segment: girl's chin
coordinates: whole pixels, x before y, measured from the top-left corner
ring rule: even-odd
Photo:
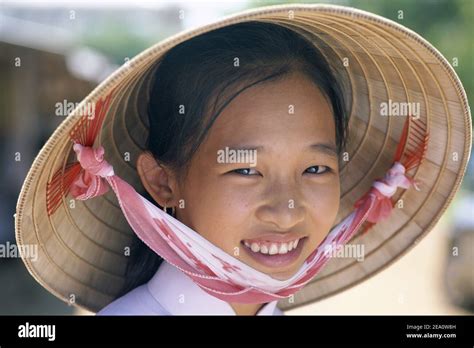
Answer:
[[[292,277],[296,272],[298,269],[298,268],[293,271],[289,272],[289,271],[282,273],[269,273],[270,276],[275,279],[283,281],[288,279]]]

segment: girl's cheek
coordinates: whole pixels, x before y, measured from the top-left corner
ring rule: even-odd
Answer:
[[[320,241],[330,232],[338,213],[340,201],[340,190],[338,182],[331,184],[314,186],[305,190],[307,203],[307,213],[306,215],[308,220],[305,225],[310,229],[311,237],[314,238],[314,243]]]
[[[243,229],[249,227],[245,224],[249,219],[249,195],[241,190],[220,186],[214,186],[214,188],[209,187],[209,190],[203,190],[199,200],[193,199],[194,204],[199,204],[199,209],[193,211],[192,218],[198,231],[207,239],[229,253],[233,253],[236,247],[239,247],[242,237],[245,232]]]

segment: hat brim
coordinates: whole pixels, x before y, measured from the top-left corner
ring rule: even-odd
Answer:
[[[251,20],[268,21],[294,29],[312,40],[328,57],[339,62],[346,58],[351,63],[342,70],[340,64],[334,67],[346,80],[346,94],[350,96],[349,159],[341,169],[341,202],[336,224],[351,213],[355,202],[370,188],[374,180],[383,176],[390,167],[405,121],[405,117],[379,117],[381,101],[414,102],[420,104],[420,118],[426,122],[430,135],[426,155],[422,163],[410,175],[422,182],[421,191],[399,189],[392,200],[402,202],[402,208],[394,208],[389,218],[373,226],[368,233],[355,235],[349,244],[364,244],[364,262],[351,258],[332,258],[322,271],[292,298],[279,301],[279,307],[285,310],[320,300],[360,283],[388,266],[414,246],[433,228],[449,205],[458,190],[468,162],[472,140],[470,111],[463,87],[455,72],[443,56],[428,42],[412,31],[392,21],[370,13],[347,7],[319,5],[280,5],[254,9],[224,18],[216,22],[177,34],[147,49],[112,74],[84,99],[77,109],[60,124],[36,157],[22,187],[18,201],[15,224],[17,243],[21,245],[38,245],[38,259],[24,258],[25,265],[36,280],[61,300],[95,312],[114,300],[123,285],[126,266],[129,259],[124,252],[135,237],[121,211],[113,192],[85,201],[76,201],[70,196],[64,198],[53,215],[47,215],[46,187],[56,171],[76,161],[69,134],[82,117],[80,111],[87,104],[96,102],[114,90],[111,105],[99,134],[98,143],[104,147],[108,162],[112,164],[116,174],[140,191],[144,192],[135,168],[136,157],[145,149],[148,124],[145,111],[152,74],[164,53],[181,42],[203,33],[232,24]]]

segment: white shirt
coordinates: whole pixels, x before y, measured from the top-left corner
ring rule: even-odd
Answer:
[[[178,269],[168,263],[163,261],[158,270],[148,283],[142,285],[134,289],[111,303],[98,312],[97,315],[236,315],[235,311],[228,303],[213,296],[204,291],[185,274]],[[284,315],[282,311],[277,307],[277,301],[273,301],[264,305],[257,313],[257,315]]]

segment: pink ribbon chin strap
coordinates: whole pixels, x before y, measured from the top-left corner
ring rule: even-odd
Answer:
[[[408,116],[394,158],[393,165],[383,178],[374,182],[370,190],[356,202],[354,211],[333,228],[316,249],[309,255],[300,268],[292,277],[286,280],[278,280],[247,265],[210,242],[198,233],[165,212],[136,192],[134,188],[115,174],[112,166],[104,159],[104,147],[92,148],[114,97],[114,89],[103,98],[98,99],[93,117],[83,117],[74,127],[70,135],[74,143],[73,148],[77,155],[78,162],[68,165],[65,169],[59,168],[48,183],[46,193],[47,214],[51,216],[63,203],[63,197],[69,193],[78,200],[85,200],[102,195],[111,187],[117,198],[124,216],[137,236],[156,253],[186,274],[207,293],[227,302],[250,303],[264,303],[285,298],[295,293],[311,280],[322,268],[332,255],[326,251],[344,244],[362,227],[361,233],[365,233],[373,224],[389,216],[392,209],[391,198],[399,186],[406,189],[412,185],[419,191],[416,181],[406,176],[405,172],[421,163],[427,145],[428,135],[426,122],[420,120],[409,122]],[[400,160],[404,156],[404,163]]]
[[[284,298],[293,294],[310,281],[321,269],[331,256],[323,250],[328,246],[332,247],[345,244],[365,220],[375,222],[388,216],[392,208],[390,198],[399,187],[407,188],[415,182],[405,176],[405,167],[396,161],[383,180],[374,182],[373,186],[364,199],[358,201],[358,208],[340,223],[332,229],[325,239],[307,259],[294,276],[286,280],[278,280],[247,265],[203,238],[200,234],[164,212],[135,191],[133,187],[115,175],[112,166],[104,160],[104,147],[93,148],[76,143],[72,145],[82,169],[72,183],[69,191],[77,200],[86,200],[106,193],[109,186],[113,189],[128,222],[139,238],[161,257],[191,277],[194,282],[211,295],[228,302],[253,303],[263,303]]]

